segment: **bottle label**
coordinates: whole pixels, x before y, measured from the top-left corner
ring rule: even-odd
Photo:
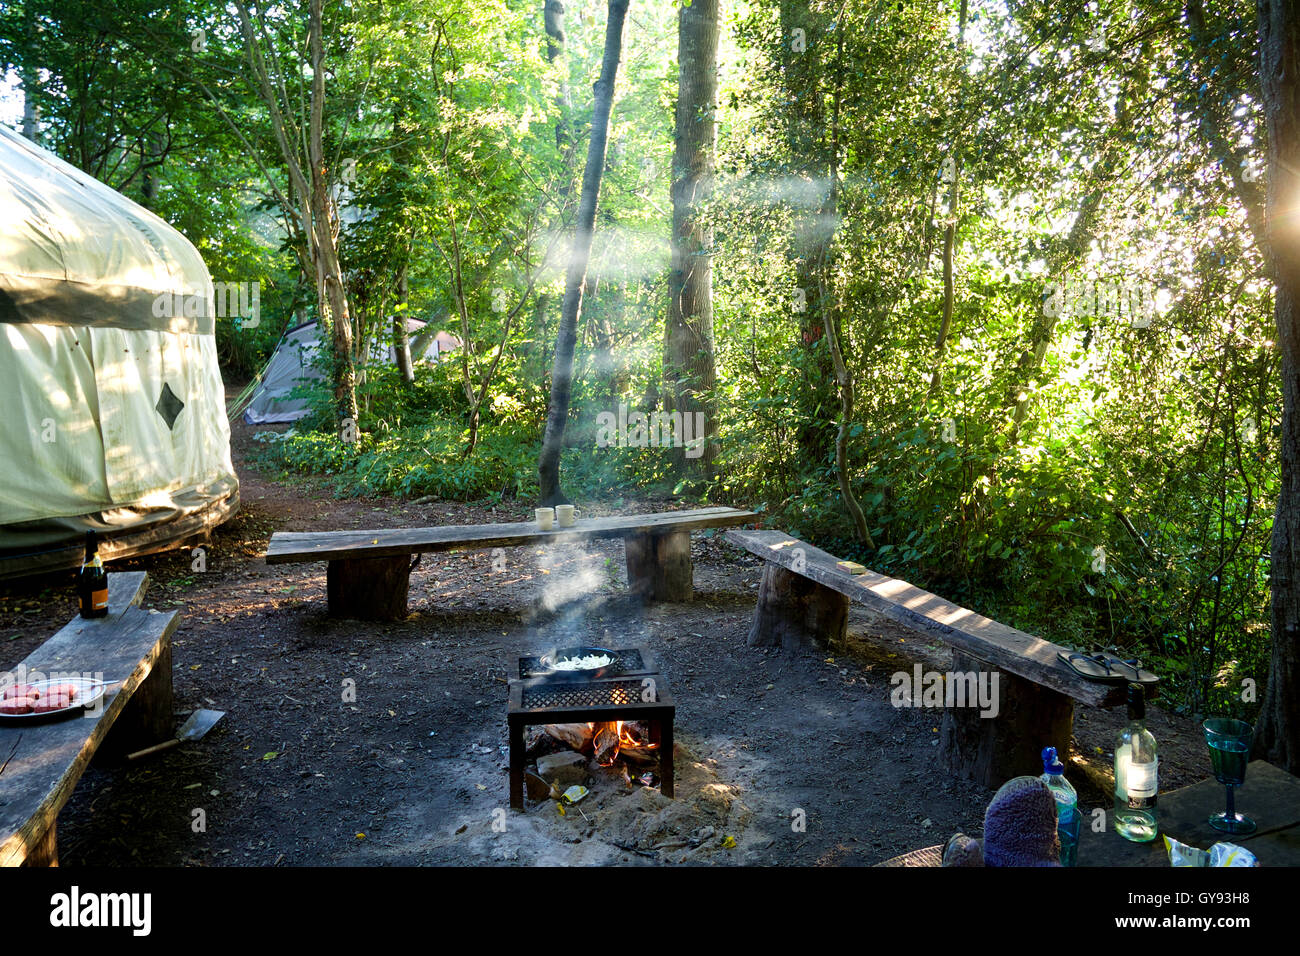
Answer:
[[[1127,768],[1126,781],[1126,788],[1130,800],[1136,799],[1140,800],[1154,798],[1157,792],[1157,775],[1158,759],[1149,763],[1130,763]]]
[[[108,604],[108,589],[104,589],[91,592],[91,606],[93,610],[98,610],[105,609]]]

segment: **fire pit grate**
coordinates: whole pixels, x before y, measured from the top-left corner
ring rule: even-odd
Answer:
[[[588,707],[623,705],[642,701],[646,689],[641,679],[627,680],[610,680],[574,685],[545,685],[525,687],[521,698],[524,709]],[[651,695],[647,702],[654,702],[653,684],[649,684]]]
[[[646,663],[639,649],[613,650],[614,659],[604,672],[605,677],[614,677],[630,674],[650,673],[654,668]],[[524,680],[549,676],[555,673],[542,666],[540,656],[530,656],[519,659],[519,677]]]
[[[675,702],[663,676],[655,670],[654,658],[646,648],[615,651],[619,662],[631,667],[639,661],[643,669],[635,676],[580,677],[574,682],[536,678],[510,681],[507,717],[510,739],[510,802],[513,809],[522,810],[525,761],[524,730],[526,726],[561,722],[605,722],[623,720],[644,720],[650,724],[651,742],[659,745],[661,792],[668,797],[673,797],[673,729]],[[520,673],[525,674],[536,658],[520,659]]]

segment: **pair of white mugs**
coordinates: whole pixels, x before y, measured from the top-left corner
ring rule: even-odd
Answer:
[[[550,530],[555,526],[557,518],[559,527],[572,527],[575,521],[576,510],[574,505],[560,505],[553,508],[539,508],[535,510],[536,520],[540,530]]]

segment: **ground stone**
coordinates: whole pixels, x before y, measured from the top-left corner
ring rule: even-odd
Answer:
[[[574,784],[584,784],[588,778],[587,759],[584,755],[574,752],[563,752],[540,757],[537,762],[538,775],[562,789]]]

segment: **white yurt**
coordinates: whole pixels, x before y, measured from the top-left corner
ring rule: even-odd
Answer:
[[[287,330],[277,345],[243,414],[245,422],[252,425],[285,423],[297,421],[310,413],[307,399],[291,395],[293,390],[304,383],[323,382],[325,376],[313,363],[321,345],[320,325],[314,319]],[[407,319],[408,344],[414,362],[436,362],[443,353],[461,347],[459,338],[417,319]],[[376,340],[369,350],[369,365],[396,365],[395,348]]]
[[[238,506],[238,481],[231,462],[229,429],[214,336],[213,286],[207,268],[195,247],[159,217],[17,134],[0,125],[0,429],[0,578],[77,565],[81,561],[86,530],[99,532],[104,559],[161,550],[202,534],[233,514]]]

